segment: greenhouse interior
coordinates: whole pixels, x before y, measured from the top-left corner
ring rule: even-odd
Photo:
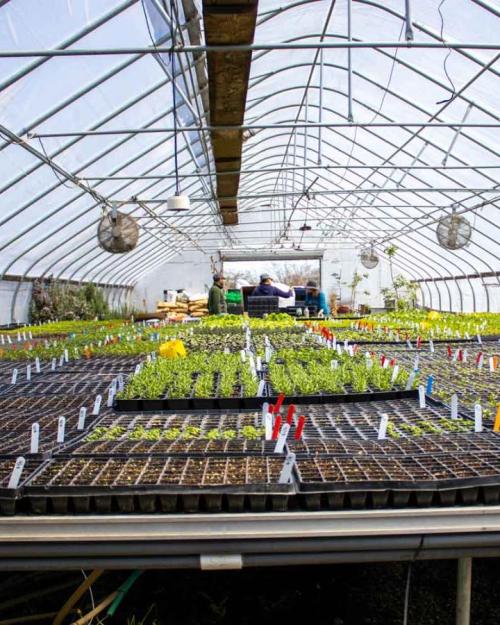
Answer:
[[[481,0],[0,0],[0,624],[106,625],[223,624],[312,620],[320,625],[498,625],[500,614],[494,591],[500,557],[500,1]]]

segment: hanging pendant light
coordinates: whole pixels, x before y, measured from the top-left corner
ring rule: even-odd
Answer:
[[[174,52],[171,53],[172,63],[172,76],[171,80],[172,86],[173,110],[174,144],[175,183],[175,194],[167,199],[167,206],[168,210],[177,211],[184,211],[190,209],[190,199],[188,195],[183,195],[180,191],[179,182],[178,159],[177,125],[176,86],[176,69],[174,65]],[[174,4],[174,0],[171,0],[170,7],[171,7],[170,16],[171,20],[170,23],[171,45],[173,50],[176,39],[174,25],[175,13]]]

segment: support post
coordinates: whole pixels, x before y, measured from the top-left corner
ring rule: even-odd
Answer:
[[[458,559],[457,582],[456,615],[456,625],[470,625],[471,597],[472,563],[472,558],[468,557]]]

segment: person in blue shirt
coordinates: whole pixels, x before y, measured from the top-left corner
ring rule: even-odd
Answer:
[[[286,298],[292,297],[293,293],[291,289],[289,289],[288,293],[277,288],[272,285],[272,277],[268,274],[262,274],[260,277],[260,284],[256,287],[252,293],[252,296],[271,296]]]
[[[321,309],[324,315],[330,315],[330,309],[327,303],[325,294],[321,291],[319,289],[317,282],[313,280],[309,280],[306,285],[306,290],[305,307],[313,306],[317,308],[318,313]]]

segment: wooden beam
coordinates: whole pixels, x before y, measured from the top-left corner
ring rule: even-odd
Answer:
[[[251,50],[246,51],[209,51],[207,55],[210,113],[210,124],[214,126],[221,125],[235,125],[239,126],[243,125],[251,62]],[[203,10],[206,45],[220,45],[249,44],[253,43],[257,16],[258,0],[248,0],[239,2],[219,0],[203,0]],[[243,133],[241,129],[211,130],[211,136],[216,172],[217,188],[217,195],[221,197],[236,198],[239,186],[239,171],[241,164]],[[237,203],[235,199],[219,200],[219,205],[224,225],[234,225],[238,224]],[[233,175],[226,173],[237,170]]]

